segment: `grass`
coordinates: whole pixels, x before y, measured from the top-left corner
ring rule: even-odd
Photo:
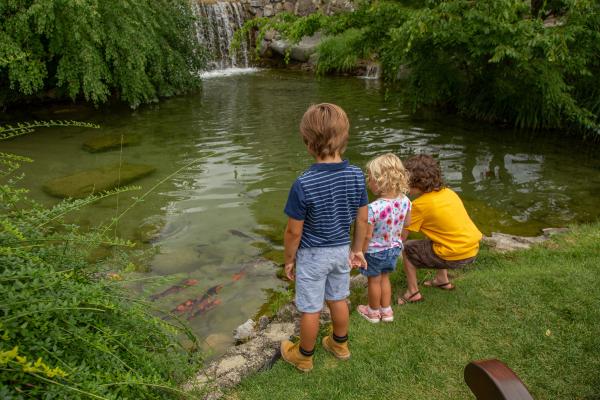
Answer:
[[[600,280],[597,275],[600,264],[600,223],[573,228],[572,233],[554,239],[531,250],[501,255],[483,249],[476,264],[454,277],[457,289],[451,292],[428,288],[421,289],[426,301],[422,303],[395,308],[395,321],[391,324],[371,324],[352,312],[350,332],[352,359],[346,362],[337,361],[318,346],[315,356],[315,368],[311,373],[302,374],[280,360],[271,370],[245,379],[240,386],[226,395],[230,399],[394,399],[403,400],[468,399],[473,397],[463,380],[463,369],[470,360],[496,358],[506,363],[520,376],[536,399],[600,399]],[[394,285],[397,290],[404,286],[404,278],[395,272]],[[354,295],[365,302],[364,294]]]

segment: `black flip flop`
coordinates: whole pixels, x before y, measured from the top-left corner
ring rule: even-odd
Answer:
[[[449,281],[445,283],[441,284],[434,284],[434,280],[428,280],[430,281],[426,281],[422,284],[426,287],[430,287],[437,288],[443,290],[450,291],[455,289],[455,286]],[[450,285],[448,289],[447,286]]]
[[[420,298],[416,300],[410,300],[413,299],[416,295],[420,294],[420,291],[418,291],[408,296],[410,297],[406,298],[403,296],[399,296],[397,302],[397,304],[401,306],[406,305],[412,303],[417,303],[423,301],[423,297]],[[402,302],[404,303],[400,303],[400,299]]]

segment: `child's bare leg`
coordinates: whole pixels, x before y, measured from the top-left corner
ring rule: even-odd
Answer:
[[[373,310],[377,310],[383,305],[381,304],[382,298],[382,286],[381,288],[382,276],[380,275],[378,276],[368,277],[368,293],[369,307]]]
[[[408,258],[404,252],[402,253],[403,259],[403,263],[407,281],[407,291],[406,295],[410,296],[418,291],[417,275],[417,271]]]
[[[448,274],[448,270],[446,269],[440,269],[438,270],[437,271],[434,280],[437,284],[443,284],[449,282]]]
[[[349,311],[347,303],[345,299],[344,300],[332,301],[327,301],[327,304],[330,309],[333,329],[333,333],[338,337],[346,337],[348,333],[349,319]],[[318,317],[317,319],[317,330],[318,328]]]
[[[300,321],[300,344],[301,348],[307,351],[311,351],[314,349],[319,328],[319,323],[320,311],[315,313],[302,313]],[[332,316],[333,318],[333,311]]]
[[[380,303],[382,308],[386,308],[390,306],[391,304],[391,284],[389,278],[389,273],[383,273],[381,276],[381,299]]]

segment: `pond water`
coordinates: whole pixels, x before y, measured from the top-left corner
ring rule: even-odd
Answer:
[[[111,108],[95,111],[55,107],[22,118],[83,120],[100,124],[100,129],[48,128],[0,144],[1,151],[29,156],[36,161],[23,166],[23,186],[29,188],[32,197],[46,204],[57,202],[40,188],[49,180],[84,170],[121,162],[150,164],[157,172],[136,182],[142,189],[138,196],[189,162],[198,162],[167,179],[120,220],[114,233],[135,240],[141,224],[158,225],[161,233],[151,243],[141,246],[157,250],[149,262],[150,271],[136,276],[142,283],[131,286],[145,299],[176,285],[183,287],[155,298],[155,306],[168,312],[189,299],[205,300],[198,315],[186,314],[194,331],[218,354],[231,342],[231,330],[256,313],[267,297],[267,289],[281,288],[273,264],[261,261],[264,257],[276,260],[281,257],[281,241],[286,218],[282,211],[291,182],[312,163],[298,134],[298,123],[308,104],[327,101],[342,105],[351,120],[351,138],[345,157],[362,168],[370,157],[391,151],[403,158],[415,153],[433,153],[439,157],[447,184],[461,195],[471,216],[484,234],[493,231],[536,236],[541,228],[595,220],[600,214],[600,163],[593,150],[564,137],[543,140],[531,134],[465,122],[453,117],[430,115],[410,116],[376,81],[345,77],[319,78],[299,72],[265,70],[249,74],[205,79],[201,93],[167,100],[135,111]],[[131,204],[131,192],[103,200],[77,214],[76,219],[84,227],[108,221]],[[82,150],[82,143],[95,136],[113,133],[140,137],[139,144],[113,151],[92,154]]]

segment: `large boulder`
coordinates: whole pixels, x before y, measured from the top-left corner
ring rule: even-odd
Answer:
[[[125,163],[121,165],[117,164],[79,172],[74,174],[48,181],[43,187],[43,190],[50,195],[61,198],[82,198],[92,194],[108,190],[131,183],[154,172],[156,168],[146,165]]]
[[[137,135],[124,135],[116,133],[112,133],[110,134],[106,134],[93,137],[83,143],[82,148],[87,151],[92,153],[108,151],[138,144],[141,138]]]
[[[302,62],[308,62],[311,55],[315,53],[318,45],[321,43],[322,37],[320,33],[317,33],[309,37],[308,36],[304,37],[299,43],[292,45],[286,40],[275,40],[271,42],[270,47],[272,51],[284,57],[289,50],[289,56],[291,60]]]

